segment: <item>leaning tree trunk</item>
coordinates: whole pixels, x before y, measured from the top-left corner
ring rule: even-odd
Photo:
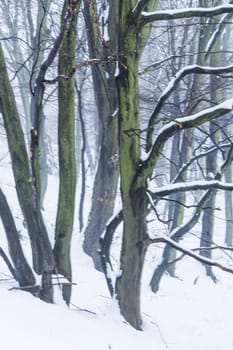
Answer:
[[[213,240],[214,228],[214,212],[216,196],[216,191],[213,191],[207,204],[208,209],[205,210],[203,215],[202,222],[201,243],[201,247],[205,247],[209,248],[212,244]],[[219,103],[222,99],[222,89],[220,77],[210,76],[210,100],[214,103]],[[206,171],[207,179],[209,175],[211,179],[217,173],[217,159],[218,153],[217,151],[207,155],[206,160]],[[218,37],[213,46],[213,53],[210,58],[210,64],[213,66],[217,66],[221,65],[221,52],[220,41]],[[215,122],[210,122],[209,128],[210,140],[212,140],[213,144],[217,143],[219,138],[219,133],[218,126]],[[206,274],[216,281],[216,278],[214,274],[210,265],[206,265]],[[208,250],[201,250],[200,254],[210,259],[211,259],[212,255],[212,251],[207,249]],[[215,1],[216,5],[218,5],[223,1]]]
[[[29,265],[26,260],[20,243],[19,234],[15,225],[14,219],[8,204],[6,198],[1,189],[0,190],[0,216],[6,233],[9,250],[10,255],[14,266],[14,276],[22,289],[27,290],[33,293],[38,292],[38,287],[35,286],[36,281],[32,271]]]
[[[0,46],[0,64],[1,68],[0,83],[0,104],[7,136],[8,144],[12,163],[12,167],[15,180],[17,194],[27,226],[29,234],[32,250],[33,266],[35,271],[40,274],[44,271],[51,271],[54,267],[54,261],[53,254],[40,210],[39,211],[34,197],[33,184],[34,179],[32,177],[29,166],[29,162],[25,145],[24,137],[18,113],[16,107],[15,99],[9,79],[1,45]]]
[[[56,272],[61,273],[68,281],[72,282],[72,276],[70,256],[70,250],[71,238],[73,227],[75,201],[76,179],[75,142],[75,137],[74,133],[75,127],[75,112],[74,95],[75,87],[74,76],[68,80],[59,82],[58,93],[59,114],[58,131],[59,159],[59,181],[60,179],[59,191],[58,208],[56,222],[56,228],[54,252],[56,267]],[[59,55],[59,75],[69,75],[72,71],[75,65],[76,36],[77,24],[77,16],[73,18],[72,24],[64,39]],[[63,289],[63,297],[67,304],[69,304],[71,295],[71,284],[64,284]],[[63,9],[62,22],[65,15],[69,1],[65,1]]]

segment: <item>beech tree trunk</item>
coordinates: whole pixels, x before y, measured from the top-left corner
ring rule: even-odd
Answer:
[[[59,189],[58,208],[56,222],[56,227],[54,253],[56,265],[56,272],[60,273],[72,283],[72,276],[70,256],[70,246],[73,227],[75,200],[76,180],[75,138],[75,103],[74,99],[75,87],[74,76],[68,80],[59,82],[58,91],[59,114],[58,129],[59,161],[59,181],[60,179]],[[75,65],[76,36],[77,28],[77,16],[75,16],[69,30],[66,34],[61,48],[59,54],[59,59],[58,74],[69,75]],[[63,286],[63,297],[67,304],[69,304],[71,295],[71,285],[67,284]],[[67,10],[68,1],[65,1],[63,9],[62,22]]]
[[[0,102],[8,143],[12,164],[13,173],[15,179],[16,189],[19,201],[27,226],[31,243],[32,250],[33,266],[35,271],[40,274],[46,271],[52,271],[54,267],[54,261],[53,254],[40,210],[38,207],[34,197],[33,184],[33,179],[30,172],[28,158],[25,145],[24,137],[19,117],[16,107],[14,96],[10,83],[1,46],[0,44],[0,64],[1,68],[0,83]]]
[[[140,282],[143,269],[146,246],[147,230],[145,221],[148,201],[146,194],[147,177],[142,177],[140,183],[135,185],[135,177],[140,168],[140,141],[137,132],[140,128],[139,107],[138,67],[141,54],[147,42],[150,31],[150,25],[142,30],[138,28],[133,18],[130,20],[129,14],[138,1],[132,0],[126,2],[122,0],[119,3],[119,26],[118,49],[122,56],[120,56],[121,62],[119,66],[119,75],[117,78],[117,83],[119,106],[119,128],[118,132],[119,142],[120,167],[121,187],[121,194],[123,209],[123,239],[121,253],[121,265],[120,269],[121,273],[116,282],[116,292],[119,303],[121,313],[132,326],[137,329],[141,329],[140,292]],[[149,1],[155,10],[157,1]]]
[[[110,64],[106,67],[96,66],[92,66],[92,72],[96,102],[98,111],[99,122],[101,129],[100,136],[100,153],[97,170],[95,177],[92,198],[92,203],[87,225],[84,234],[84,241],[83,246],[85,253],[92,257],[96,269],[102,271],[101,259],[99,254],[100,246],[100,237],[104,230],[107,222],[112,215],[114,209],[117,186],[119,175],[118,156],[117,119],[118,115],[117,110],[117,92],[114,73],[115,73],[115,64]],[[99,31],[98,24],[94,20],[95,14],[98,9],[92,4],[85,2],[85,18],[88,29],[88,34],[89,50],[91,57],[98,57],[105,60],[112,52],[116,52],[116,46],[117,20],[118,15],[117,6],[117,0],[114,4],[111,0],[109,13],[109,17],[113,16],[115,20],[111,22],[109,33],[109,42],[103,43]]]

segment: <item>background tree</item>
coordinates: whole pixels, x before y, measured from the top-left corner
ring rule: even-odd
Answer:
[[[102,270],[99,251],[100,247],[99,242],[100,237],[104,230],[107,222],[112,215],[114,208],[118,179],[118,168],[117,123],[118,109],[117,94],[115,78],[116,63],[114,62],[118,44],[116,40],[117,23],[117,11],[118,1],[110,1],[108,5],[106,1],[102,1],[98,12],[98,6],[94,0],[89,2],[84,2],[84,12],[87,31],[89,49],[90,57],[102,60],[107,60],[112,57],[112,63],[105,65],[92,65],[93,87],[95,94],[95,99],[98,112],[99,124],[99,156],[97,169],[94,181],[91,209],[88,220],[87,226],[84,233],[84,242],[83,247],[85,252],[92,257],[95,266],[98,270]],[[104,16],[105,11],[109,11],[108,17]]]

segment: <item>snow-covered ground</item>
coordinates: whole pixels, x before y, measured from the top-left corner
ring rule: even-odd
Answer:
[[[83,236],[74,228],[72,247],[73,272],[75,285],[73,289],[71,309],[67,308],[62,301],[58,286],[55,292],[55,305],[50,305],[45,303],[27,293],[14,289],[18,285],[9,277],[9,273],[4,263],[0,257],[0,343],[2,349],[11,350],[63,349],[70,350],[165,350],[233,350],[233,327],[232,323],[233,303],[233,275],[214,270],[218,278],[217,284],[206,278],[203,266],[189,258],[184,259],[177,264],[177,278],[164,277],[159,292],[155,295],[148,289],[148,282],[157,261],[148,256],[142,286],[142,314],[144,331],[136,331],[125,322],[119,313],[116,301],[111,299],[108,293],[103,275],[94,270],[91,260],[81,250]],[[18,229],[19,229],[27,258],[31,260],[28,238],[22,222],[20,212],[18,207],[9,166],[9,160],[7,156],[0,162],[0,184],[14,212]],[[56,208],[57,188],[57,179],[50,178],[47,199],[45,206],[46,211],[45,218],[52,238]],[[0,224],[1,244],[7,251],[7,246],[4,240],[4,232]],[[219,236],[223,235],[223,229],[220,222],[218,226]]]
[[[9,350],[17,349],[22,350],[36,349],[99,350],[127,350],[131,349],[138,350],[144,349],[149,350],[155,349],[162,350],[168,349],[173,350],[229,350],[233,349],[233,331],[232,320],[233,300],[232,296],[233,284],[233,277],[229,275],[222,276],[217,285],[204,277],[203,271],[196,264],[189,262],[190,270],[187,274],[188,280],[184,281],[165,277],[158,295],[153,295],[144,288],[142,297],[144,328],[143,332],[136,331],[126,324],[118,313],[117,304],[108,297],[103,278],[98,272],[94,272],[90,264],[84,256],[79,256],[80,262],[77,272],[77,285],[74,290],[73,305],[70,310],[57,298],[57,304],[51,305],[42,302],[29,294],[14,289],[10,290],[16,283],[4,281],[5,276],[0,273],[0,305],[1,315],[0,320],[1,348]],[[198,275],[199,279],[194,281]]]

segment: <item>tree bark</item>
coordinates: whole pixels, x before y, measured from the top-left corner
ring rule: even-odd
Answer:
[[[58,89],[58,100],[59,108],[58,131],[59,159],[59,181],[60,179],[59,189],[58,208],[56,220],[56,227],[54,253],[56,265],[56,272],[63,274],[71,283],[72,281],[72,276],[70,256],[70,246],[73,227],[75,202],[76,180],[75,140],[75,104],[74,99],[75,87],[74,76],[68,80],[59,82]],[[58,74],[69,75],[75,65],[76,36],[77,26],[77,16],[74,16],[70,27],[64,38],[62,46],[59,53],[59,57]],[[71,295],[71,284],[63,285],[63,297],[67,304],[69,304]],[[68,1],[64,1],[62,23],[67,11]]]
[[[83,246],[85,253],[92,257],[96,270],[103,271],[100,255],[100,237],[104,230],[107,222],[113,214],[119,174],[118,160],[117,115],[117,92],[114,73],[115,73],[115,64],[111,64],[106,67],[92,66],[92,72],[95,96],[98,112],[99,122],[101,130],[99,135],[100,141],[100,153],[97,170],[95,177],[92,198],[92,203],[87,226],[84,233],[85,236]],[[89,29],[88,34],[89,50],[91,57],[98,57],[102,59],[112,54],[112,52],[116,52],[116,40],[118,11],[117,10],[117,0],[114,4],[111,0],[109,15],[114,17],[114,21],[111,22],[109,33],[110,38],[108,42],[103,41],[100,36],[98,24],[94,20],[97,9],[85,1],[85,18],[87,26]]]
[[[30,172],[29,166],[29,162],[26,150],[22,128],[16,106],[14,95],[10,83],[1,46],[0,44],[0,64],[1,68],[0,83],[0,103],[3,116],[4,124],[6,130],[14,177],[15,179],[16,189],[22,211],[24,215],[28,230],[31,243],[32,250],[33,266],[35,271],[40,274],[44,271],[51,271],[54,267],[54,260],[52,251],[41,213],[34,198],[33,183],[34,180]]]
[[[14,266],[14,276],[18,282],[21,287],[25,290],[32,291],[32,287],[34,287],[34,293],[36,288],[35,284],[36,282],[35,278],[31,269],[25,258],[21,245],[18,232],[15,225],[14,219],[8,204],[6,198],[1,189],[0,190],[0,216],[6,233],[9,250],[10,255]]]

